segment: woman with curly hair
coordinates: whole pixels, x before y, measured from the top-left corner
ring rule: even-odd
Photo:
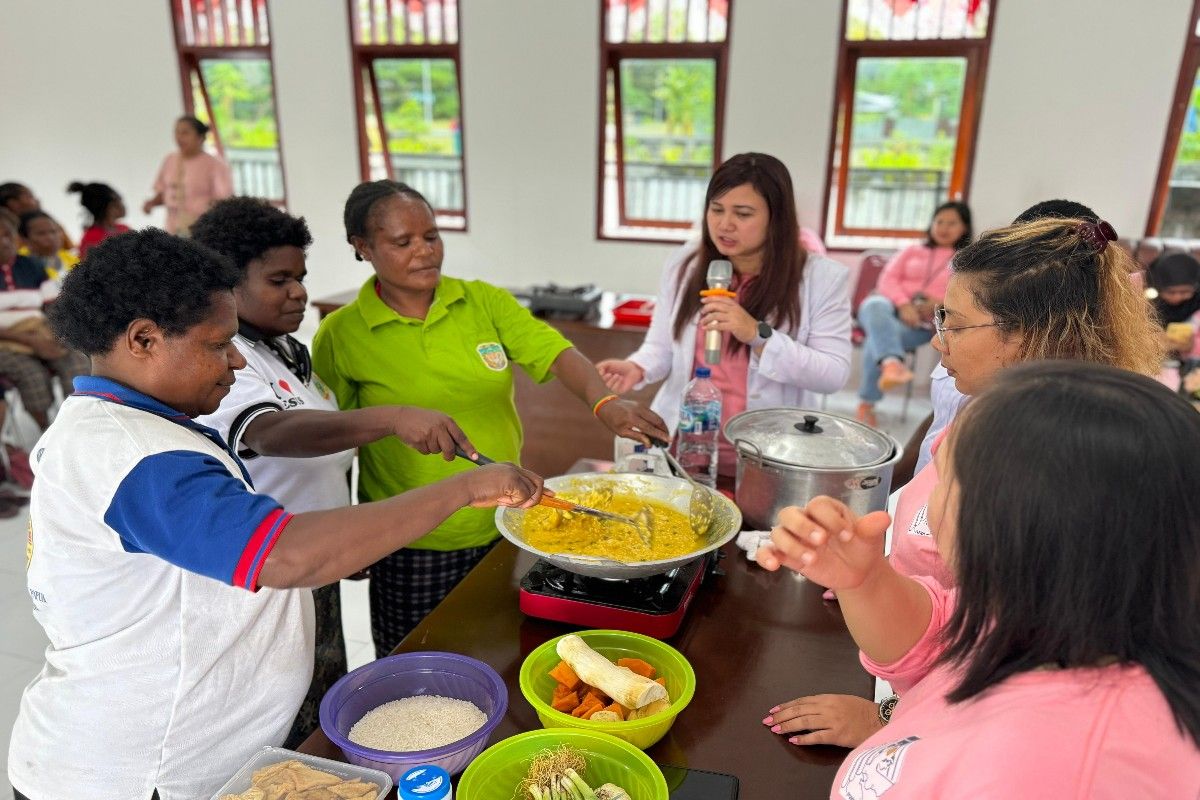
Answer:
[[[231,262],[203,245],[153,229],[113,237],[98,245],[67,278],[49,316],[59,338],[92,358],[92,375],[77,378],[55,421],[36,445],[26,575],[33,612],[48,637],[45,666],[24,691],[9,753],[8,776],[20,799],[81,797],[103,800],[209,798],[256,750],[283,742],[310,685],[313,660],[313,629],[310,588],[334,583],[417,539],[463,506],[531,505],[541,497],[541,479],[511,465],[488,465],[377,503],[291,514],[275,497],[254,491],[250,474],[222,436],[194,419],[218,410],[247,363],[234,341],[239,326],[234,294],[245,276]]]
[[[215,429],[244,462],[257,490],[273,496],[292,511],[325,510],[350,505],[347,476],[357,446],[393,436],[420,453],[437,452],[452,460],[456,444],[471,454],[475,448],[450,417],[437,411],[393,405],[340,412],[333,394],[313,370],[308,348],[292,336],[302,323],[307,301],[305,252],[312,239],[304,218],[294,217],[260,199],[238,197],[220,201],[193,224],[192,238],[232,260],[242,277],[234,292],[238,316],[238,332],[232,341],[247,363],[216,412],[198,418],[198,422]],[[284,746],[296,746],[318,725],[317,709],[325,693],[347,670],[338,583],[334,583],[313,591],[316,625],[316,655],[312,685]]]

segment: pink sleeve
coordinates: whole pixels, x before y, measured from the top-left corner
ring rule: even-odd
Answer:
[[[903,284],[904,274],[914,246],[910,246],[897,253],[887,264],[882,271],[876,288],[878,293],[891,300],[894,305],[898,307],[907,303],[911,300],[911,296]]]
[[[174,154],[168,154],[164,159],[157,174],[152,188],[156,194],[164,193],[167,187],[167,181],[166,176],[168,168]]]
[[[232,180],[230,168],[224,160],[214,157],[213,162],[212,187],[214,200],[224,199],[233,196],[233,191]]]
[[[825,246],[819,235],[814,231],[808,228],[800,227],[799,241],[806,252],[816,255],[827,255],[827,251]]]
[[[937,271],[925,289],[925,294],[940,301],[944,298],[949,279],[952,273],[950,268],[955,251],[949,248],[938,248],[936,257],[940,260],[935,266]]]
[[[889,682],[898,694],[903,694],[927,675],[944,650],[940,635],[953,611],[957,594],[955,590],[946,589],[928,576],[912,578],[923,586],[929,595],[932,603],[932,612],[929,624],[921,638],[906,655],[891,664],[879,664],[860,652],[860,660],[864,668],[873,675]]]

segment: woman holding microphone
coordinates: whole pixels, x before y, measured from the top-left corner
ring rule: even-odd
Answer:
[[[653,319],[642,346],[625,360],[605,360],[596,365],[609,387],[620,395],[642,384],[666,379],[650,407],[674,430],[678,424],[681,397],[695,367],[705,362],[705,334],[715,330],[723,335],[719,363],[711,364],[713,382],[722,393],[722,424],[746,409],[776,406],[813,407],[816,393],[830,393],[842,389],[850,372],[851,324],[847,269],[831,259],[807,253],[801,245],[791,177],[783,163],[766,153],[743,153],[730,158],[715,171],[706,193],[701,240],[682,246],[664,268]],[[716,260],[732,261],[733,273],[728,292],[705,293],[709,263]],[[737,457],[731,445],[719,443],[718,476],[733,477]]]

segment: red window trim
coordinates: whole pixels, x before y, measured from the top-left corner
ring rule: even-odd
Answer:
[[[383,159],[388,179],[394,179],[394,172],[388,147],[389,137],[384,122],[373,62],[382,59],[444,59],[453,61],[459,97],[459,122],[463,201],[463,210],[434,208],[435,215],[462,221],[461,226],[448,227],[451,232],[466,232],[469,228],[469,203],[465,109],[461,54],[462,1],[457,2],[456,11],[459,33],[454,43],[425,44],[366,44],[359,42],[358,22],[355,8],[356,0],[348,0],[346,5],[351,39],[352,67],[358,141],[360,176],[362,181],[371,181],[370,164],[370,151],[366,113],[367,99],[364,94],[364,80],[370,80],[374,113],[383,150]],[[422,22],[425,41],[429,38],[429,15],[423,13]],[[387,11],[386,26],[390,30],[393,22],[391,2],[385,5]],[[406,31],[408,10],[406,2],[401,5]],[[380,31],[377,19],[373,24],[373,33],[379,37]]]
[[[620,61],[628,59],[671,60],[678,59],[709,59],[714,61],[715,76],[713,154],[712,170],[716,169],[723,161],[723,143],[729,57],[733,25],[733,0],[727,6],[725,39],[720,42],[627,42],[615,43],[607,41],[605,20],[607,0],[599,0],[600,47],[597,162],[596,183],[596,239],[606,241],[624,241],[677,244],[685,238],[649,237],[622,235],[618,232],[606,232],[604,224],[606,149],[607,88],[610,70],[613,76],[614,86],[618,228],[689,231],[697,223],[628,217],[625,208],[625,186],[623,120],[620,101]],[[703,209],[697,209],[698,220]],[[649,13],[644,22],[649,25]]]
[[[1146,236],[1158,236],[1165,213],[1169,190],[1169,183],[1182,133],[1183,124],[1190,101],[1197,73],[1200,68],[1200,37],[1196,33],[1200,18],[1200,0],[1194,2],[1183,49],[1179,73],[1173,98],[1145,231]]]
[[[839,36],[839,52],[830,120],[830,133],[823,200],[820,215],[821,237],[863,237],[897,239],[924,237],[926,231],[872,228],[852,228],[844,226],[845,190],[849,168],[849,149],[852,138],[852,104],[857,60],[866,57],[961,57],[967,60],[959,127],[947,198],[968,202],[982,105],[985,89],[988,64],[999,0],[990,0],[986,35],[978,38],[911,40],[875,40],[847,41],[846,36],[848,0],[843,0]],[[840,149],[837,171],[839,192],[834,212],[833,229],[829,227],[830,200],[834,185],[834,155]],[[839,143],[838,137],[844,113],[846,128]],[[839,246],[831,249],[852,250],[870,248],[847,248]]]
[[[267,22],[267,44],[196,45],[188,43],[184,29],[183,4],[190,0],[167,0],[170,12],[185,114],[195,116],[196,111],[193,94],[192,75],[196,76],[208,117],[212,122],[211,129],[217,151],[224,159],[224,148],[200,64],[202,59],[266,59],[270,66],[272,102],[275,113],[277,147],[280,160],[280,179],[284,195],[279,198],[264,198],[273,204],[287,208],[287,181],[282,122],[275,76],[272,39],[268,33],[271,29],[269,0],[262,0]],[[224,41],[230,41],[230,30],[225,15],[214,15],[212,4],[215,0],[210,0],[206,6],[209,31],[213,30],[215,19],[219,17]],[[239,25],[237,38],[240,43],[247,37]],[[257,29],[255,39],[262,39]]]

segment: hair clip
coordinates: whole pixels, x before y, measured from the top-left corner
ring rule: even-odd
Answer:
[[[1077,226],[1076,231],[1080,236],[1092,249],[1097,254],[1101,253],[1106,249],[1108,242],[1117,240],[1117,235],[1114,228],[1106,221],[1100,220],[1096,222],[1083,221]]]

